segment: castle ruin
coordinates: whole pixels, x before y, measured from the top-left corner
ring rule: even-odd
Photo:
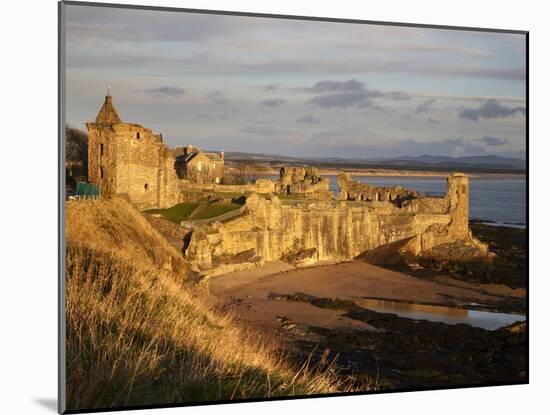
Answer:
[[[447,194],[443,197],[425,197],[412,190],[395,187],[376,187],[354,181],[349,173],[339,174],[338,181],[340,191],[338,200],[333,200],[328,179],[322,177],[316,168],[288,167],[281,168],[279,181],[261,179],[252,185],[224,185],[219,183],[223,174],[224,153],[204,153],[191,145],[170,150],[163,141],[162,135],[138,124],[122,122],[112,102],[112,96],[107,96],[94,122],[88,122],[88,173],[89,181],[100,186],[103,195],[126,194],[138,209],[170,207],[182,201],[184,190],[192,189],[249,193],[242,214],[227,221],[193,227],[186,240],[185,255],[196,270],[206,275],[230,271],[237,267],[257,266],[261,262],[289,258],[298,258],[303,264],[326,260],[349,260],[369,250],[398,241],[406,241],[405,247],[410,253],[419,254],[441,245],[459,243],[485,254],[488,248],[472,237],[468,224],[468,179],[464,174],[456,173],[448,177]],[[282,200],[276,194],[298,196]]]
[[[388,200],[359,201],[283,200],[276,196],[265,198],[253,193],[246,201],[246,214],[224,223],[201,226],[194,229],[185,254],[199,272],[210,275],[231,270],[231,266],[227,264],[229,258],[247,253],[251,260],[250,267],[265,261],[279,260],[289,256],[301,257],[305,264],[325,260],[349,260],[366,251],[395,242],[407,240],[406,250],[416,255],[443,244],[458,243],[470,246],[482,253],[487,253],[487,247],[473,237],[468,226],[468,177],[460,173],[449,176],[447,194],[441,198],[424,197],[412,198],[398,205]]]
[[[365,183],[361,183],[353,180],[350,173],[345,172],[338,174],[337,182],[340,189],[339,196],[339,200],[350,201],[387,201],[401,206],[404,202],[418,198],[418,194],[416,190],[409,189],[405,189],[399,186],[392,187],[380,186],[373,186]]]

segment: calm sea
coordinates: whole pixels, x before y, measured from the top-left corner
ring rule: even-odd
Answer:
[[[509,225],[526,225],[526,178],[470,178],[470,219],[475,219]],[[421,193],[434,196],[444,196],[447,186],[445,177],[424,178],[414,177],[366,177],[354,176],[354,179],[364,183],[383,186],[398,186],[414,189]],[[328,176],[330,180],[330,189],[337,194],[339,190],[335,176]]]

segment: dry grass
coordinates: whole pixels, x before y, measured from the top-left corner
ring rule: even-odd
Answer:
[[[148,223],[141,215],[125,202],[116,201],[85,202],[68,208],[67,293],[67,392],[69,409],[82,409],[251,398],[336,392],[350,390],[349,385],[336,377],[329,362],[322,362],[317,368],[293,367],[273,345],[261,341],[256,334],[236,325],[231,317],[214,313],[199,296],[181,279],[182,273],[162,266],[165,260],[176,252]],[[160,246],[140,246],[146,241],[150,243],[156,241]]]
[[[190,267],[184,260],[181,253],[162,236],[150,223],[147,219],[128,202],[121,198],[116,198],[107,200],[68,202],[66,210],[66,235],[67,243],[80,246],[86,246],[102,252],[116,252],[118,256],[127,259],[135,266],[154,267],[172,270],[183,278],[190,274]]]

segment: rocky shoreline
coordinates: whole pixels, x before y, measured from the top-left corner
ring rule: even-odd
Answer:
[[[489,245],[496,259],[489,264],[471,262],[467,264],[469,272],[463,274],[461,266],[437,261],[426,267],[402,257],[395,260],[396,247],[388,247],[350,262],[298,269],[272,266],[276,274],[260,273],[256,279],[253,272],[224,276],[211,282],[213,293],[219,298],[222,309],[234,314],[244,325],[252,326],[274,339],[296,364],[324,365],[330,362],[341,377],[361,385],[368,384],[376,390],[396,390],[518,383],[527,382],[527,321],[518,322],[492,330],[461,323],[450,324],[418,318],[405,318],[396,313],[375,311],[362,305],[365,300],[391,301],[406,306],[414,305],[444,307],[459,311],[526,314],[525,230],[471,223],[473,235]],[[244,285],[238,285],[239,278],[244,278]]]
[[[308,359],[314,364],[324,359],[334,362],[341,376],[353,378],[358,383],[369,381],[375,383],[379,389],[398,389],[510,383],[522,383],[526,381],[527,364],[526,359],[527,336],[525,323],[519,323],[493,331],[486,330],[465,324],[448,324],[403,318],[391,313],[381,313],[360,307],[352,301],[295,295],[287,297],[286,301],[306,301],[317,307],[344,311],[345,316],[368,324],[371,328],[366,330],[330,328],[297,324],[283,317],[281,327],[289,333],[293,339],[291,348],[293,358],[300,363]]]

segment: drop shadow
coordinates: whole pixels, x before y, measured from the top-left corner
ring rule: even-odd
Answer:
[[[57,413],[57,399],[53,398],[36,398],[35,397],[34,402],[43,407],[55,413]]]

